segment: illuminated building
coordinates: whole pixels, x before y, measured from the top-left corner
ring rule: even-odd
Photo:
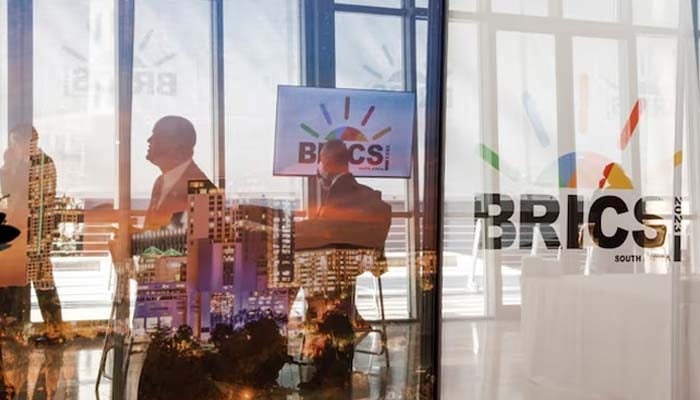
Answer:
[[[164,328],[170,328],[174,329],[186,323],[187,313],[187,294],[185,282],[171,282],[169,283],[157,283],[139,284],[137,290],[137,296],[134,314],[134,329],[137,334],[142,334],[147,331],[151,331],[159,327]]]
[[[252,307],[272,309],[288,308],[287,290],[280,291],[281,297],[274,289],[282,289],[296,286],[293,253],[293,202],[285,200],[247,200],[227,207],[224,192],[207,181],[190,181],[188,191],[187,253],[188,261],[187,279],[192,313],[188,318],[195,332],[199,334],[205,333],[221,318],[219,309],[211,305],[211,300],[227,293],[233,296],[233,313]],[[271,298],[285,298],[276,305],[271,303]]]
[[[55,204],[56,200],[56,171],[53,160],[37,147],[37,139],[33,136],[30,146],[30,159],[28,189],[28,198],[27,273],[29,280],[33,282],[35,287],[40,290],[51,289],[55,287],[50,256],[53,244],[54,230],[56,226]],[[32,135],[36,135],[35,130]]]
[[[210,308],[211,327],[214,328],[219,324],[228,325],[233,325],[233,320],[235,305],[235,299],[232,293],[226,292],[212,294]]]
[[[314,250],[296,251],[295,256],[296,262],[299,266],[299,282],[302,287],[314,294],[336,294],[342,292],[353,285],[357,276],[368,270],[375,268],[377,264],[378,252],[373,249],[344,248],[330,248]]]
[[[141,256],[148,248],[167,249],[171,249],[179,253],[183,254],[187,251],[186,238],[187,233],[185,228],[169,228],[156,231],[146,231],[138,233],[132,235],[131,240],[131,251],[133,256]]]
[[[55,220],[54,237],[51,256],[66,256],[75,254],[83,250],[84,240],[83,232],[84,212],[82,204],[67,196],[63,196],[55,198],[54,209]]]

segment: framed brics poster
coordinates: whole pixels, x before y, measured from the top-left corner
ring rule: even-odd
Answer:
[[[411,173],[411,155],[415,125],[415,94],[409,92],[320,88],[289,86],[278,86],[274,164],[273,173],[277,176],[316,176],[320,149],[326,141],[334,139],[343,140],[351,153],[350,172],[357,177],[376,177],[409,178]]]

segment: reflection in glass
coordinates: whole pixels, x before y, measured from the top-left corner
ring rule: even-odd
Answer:
[[[64,218],[57,223],[51,258],[57,287],[63,302],[63,316],[66,321],[107,320],[111,306],[110,279],[111,270],[104,221],[99,214],[112,209],[117,194],[115,102],[114,5],[111,1],[42,0],[34,2],[33,56],[34,60],[33,105],[34,124],[41,135],[39,145],[53,160],[59,178],[56,183],[57,200],[63,209]],[[32,321],[41,321],[40,300],[32,296]]]
[[[620,54],[625,48],[625,42],[615,40],[605,39],[574,37],[572,44],[574,74],[573,78],[576,131],[576,150],[580,164],[577,174],[577,186],[583,194],[590,195],[597,186],[600,177],[597,173],[587,176],[588,171],[600,171],[610,162],[622,163],[630,157],[623,157],[619,144],[619,134],[622,122],[631,110],[631,106],[624,110],[621,96],[629,90],[622,86],[621,75]]]
[[[493,0],[491,4],[492,10],[493,12],[513,14],[531,15],[538,16],[544,16],[548,15],[548,0]]]
[[[8,103],[7,102],[7,64],[8,60],[7,53],[7,37],[8,33],[7,14],[7,0],[0,0],[0,128],[0,132],[4,132],[8,125],[7,118]],[[0,140],[0,152],[4,152],[5,148],[7,145],[7,139],[3,137]]]
[[[550,35],[514,32],[497,32],[498,79],[498,91],[499,167],[501,186],[508,189],[509,194],[532,193],[533,186],[538,188],[538,193],[550,193],[558,187],[556,169],[557,150],[556,75],[554,53],[554,38]]]
[[[584,2],[575,0],[564,0],[563,5],[563,16],[566,18],[605,22],[614,22],[619,19],[620,11],[619,12],[620,4],[619,0],[589,0]]]
[[[674,149],[673,141],[669,140],[670,132],[674,132],[675,128],[676,88],[676,74],[677,54],[675,38],[669,38],[646,36],[639,36],[637,40],[638,86],[639,98],[644,99],[644,108],[638,133],[640,142],[641,158],[641,165],[648,166],[642,169],[642,191],[643,195],[664,196],[672,197],[673,191],[672,181],[668,177],[667,173],[674,166]]]
[[[226,155],[226,191],[236,197],[279,197],[301,200],[301,179],[272,176],[274,139],[277,85],[297,85],[301,83],[300,10],[297,2],[278,2],[251,0],[232,0],[224,2],[224,20],[236,22],[224,24],[225,93]]]
[[[444,246],[443,261],[443,317],[458,317],[483,316],[486,311],[485,292],[486,288],[482,254],[475,250],[475,242],[478,238],[474,219],[469,216],[473,214],[474,196],[482,190],[483,161],[477,157],[479,151],[481,118],[480,112],[477,28],[475,24],[458,21],[450,21],[449,28],[448,69],[446,91],[447,101],[446,110],[445,199],[444,203],[445,211],[443,233]]]
[[[634,24],[658,27],[674,28],[678,27],[679,13],[679,0],[632,0],[633,18]]]
[[[159,173],[145,158],[147,151],[147,140],[151,135],[151,128],[162,117],[168,115],[179,115],[190,120],[198,134],[194,158],[207,176],[212,176],[214,162],[212,128],[212,86],[211,5],[209,1],[193,0],[145,0],[135,2],[134,62],[133,83],[132,152],[132,170],[140,173],[132,173],[132,209],[146,209],[152,185]]]

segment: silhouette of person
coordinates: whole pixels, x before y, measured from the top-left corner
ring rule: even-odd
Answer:
[[[192,123],[183,117],[175,116],[166,116],[157,121],[152,130],[152,135],[148,140],[149,145],[146,158],[163,172],[154,183],[149,205],[145,217],[144,230],[152,230],[159,229],[169,224],[174,215],[187,210],[188,180],[209,180],[204,173],[193,160],[194,148],[196,141],[196,133]]]
[[[0,177],[4,191],[27,194],[27,204],[20,204],[23,200],[21,195],[9,198],[8,212],[18,212],[24,207],[28,212],[26,239],[27,282],[33,284],[46,327],[46,338],[51,339],[59,339],[62,334],[62,317],[61,304],[55,284],[50,256],[53,243],[53,235],[56,225],[55,205],[57,173],[53,160],[38,147],[39,134],[32,126],[28,144],[24,133],[18,128],[11,131],[9,145],[4,155],[4,164],[1,170]],[[18,292],[13,295],[12,307],[18,309],[8,310],[8,314],[14,316],[22,321],[27,321],[29,312],[29,285],[14,290]]]
[[[341,250],[346,253],[355,250],[375,250],[383,256],[384,245],[391,222],[391,207],[381,200],[381,193],[357,182],[349,169],[351,154],[343,141],[330,139],[322,148],[318,168],[323,194],[321,205],[307,227],[302,221],[297,232],[299,239],[298,251],[300,247],[334,250]],[[341,282],[340,290],[331,291],[332,295],[307,294],[307,323],[313,327],[308,331],[320,333],[321,339],[312,338],[307,342],[314,348],[304,351],[311,354],[316,368],[316,376],[306,386],[340,387],[347,386],[352,369],[354,350],[355,328],[367,326],[358,314],[353,301],[355,293],[355,276],[351,276],[347,282]]]
[[[15,239],[20,235],[19,229],[13,226],[6,223],[6,214],[1,212],[0,213],[0,251],[1,251],[9,247],[11,242]]]
[[[56,227],[55,203],[57,174],[53,160],[41,150],[38,144],[38,133],[36,129],[32,129],[29,151],[30,166],[29,171],[29,184],[28,197],[29,213],[27,243],[28,280],[33,284],[41,312],[47,328],[47,336],[51,338],[61,335],[62,315],[61,304],[55,284],[53,273],[53,267],[50,257],[53,241],[53,234]]]

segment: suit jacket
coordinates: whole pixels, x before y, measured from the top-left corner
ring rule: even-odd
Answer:
[[[164,182],[164,178],[162,174],[158,177],[154,183],[150,202],[146,214],[144,224],[144,230],[158,230],[168,225],[171,221],[173,214],[180,213],[187,211],[188,183],[191,180],[208,180],[203,171],[192,160],[188,167],[166,195],[162,202],[160,202]]]
[[[351,174],[346,174],[338,178],[330,188],[316,216],[305,224],[301,224],[300,229],[297,233],[297,249],[344,246],[345,247],[372,248],[379,250],[383,249],[391,222],[391,207],[381,200],[381,193],[357,182]]]

